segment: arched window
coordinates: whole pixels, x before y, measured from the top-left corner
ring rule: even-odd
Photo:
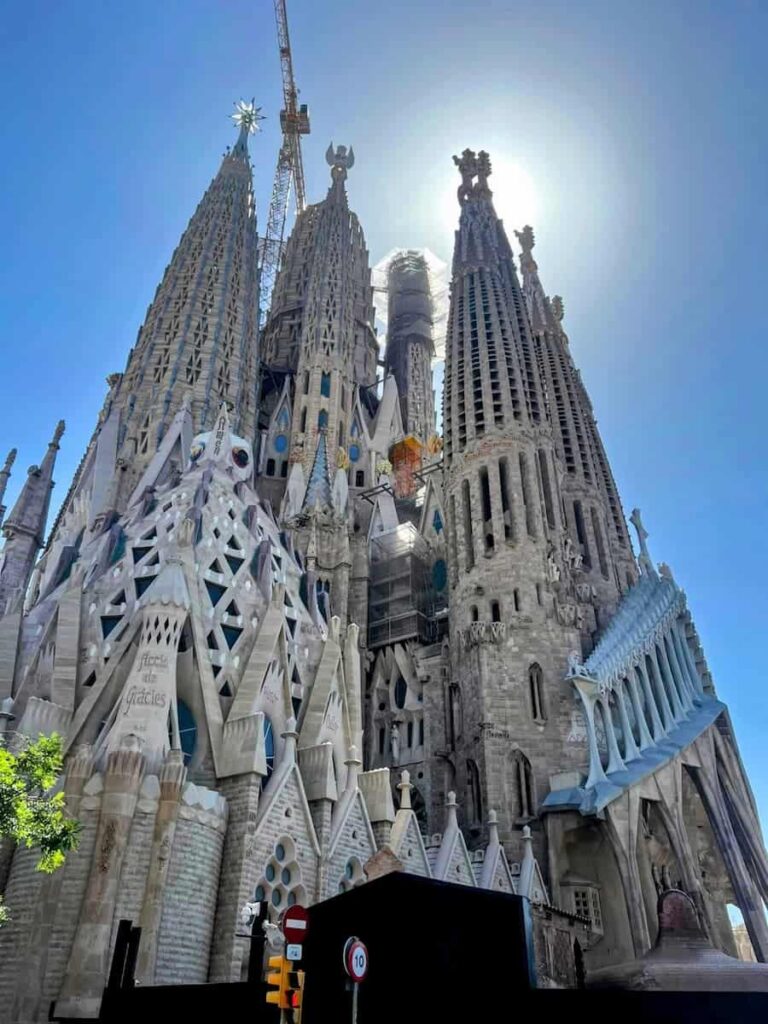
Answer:
[[[520,820],[526,820],[534,816],[535,801],[532,771],[530,761],[520,750],[514,752],[517,781],[516,806],[516,817]]]
[[[407,686],[406,682],[402,676],[399,676],[394,687],[394,701],[395,705],[399,710],[405,707],[407,692]]]
[[[300,430],[303,434],[306,430],[307,411],[306,407],[304,407],[301,413],[300,426]]]
[[[318,415],[318,429],[326,429],[328,425],[328,413],[326,409],[321,409]]]
[[[467,760],[467,804],[470,823],[480,823],[483,819],[481,789],[479,771],[476,762],[472,760]]]
[[[470,609],[470,619],[473,623],[478,621],[478,611],[477,606],[472,605]]]
[[[500,603],[495,600],[491,602],[491,618],[493,622],[501,622],[501,616]]]
[[[530,666],[528,675],[529,679],[529,686],[531,713],[534,721],[542,723],[546,721],[546,716],[543,693],[543,673],[541,667],[538,663],[534,663]]]
[[[451,747],[455,747],[462,734],[463,726],[463,712],[461,691],[458,684],[450,684],[448,696],[449,696],[449,739]]]
[[[321,381],[320,392],[323,397],[330,397],[331,387],[331,378],[330,373],[323,372],[321,376]]]

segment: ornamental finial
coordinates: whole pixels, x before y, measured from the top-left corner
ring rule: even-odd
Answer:
[[[348,171],[353,167],[355,161],[353,148],[340,145],[335,148],[332,141],[326,152],[326,160],[331,169],[331,176],[334,184],[338,184],[346,180]]]
[[[51,445],[58,447],[58,445],[64,433],[65,429],[65,422],[62,418],[62,420],[58,421],[51,443]]]
[[[488,186],[487,180],[491,173],[491,164],[489,154],[485,151],[476,152],[465,148],[460,157],[453,155],[453,162],[458,167],[462,180],[457,192],[459,204],[463,205],[470,198],[488,197],[492,194]],[[474,178],[478,179],[475,184]]]
[[[255,96],[249,103],[241,99],[235,103],[235,113],[230,116],[243,135],[253,134],[259,130],[259,122],[266,118],[261,113],[261,108],[255,105]]]
[[[639,562],[641,570],[645,575],[656,575],[647,545],[647,539],[649,535],[643,525],[639,508],[634,508],[629,520],[636,529],[640,549]]]
[[[535,239],[533,229],[530,225],[525,225],[521,231],[515,230],[514,233],[521,247],[524,256],[530,256],[535,244]]]

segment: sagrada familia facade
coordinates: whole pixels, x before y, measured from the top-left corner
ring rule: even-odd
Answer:
[[[249,949],[238,920],[244,902],[266,900],[274,918],[293,903],[313,904],[393,869],[530,898],[541,983],[573,985],[576,960],[593,970],[642,954],[656,939],[656,895],[671,886],[688,892],[714,945],[736,953],[726,904],[740,907],[756,959],[768,960],[768,866],[754,803],[725,705],[718,698],[684,594],[666,565],[653,566],[639,512],[631,514],[640,542],[636,557],[595,416],[563,330],[563,304],[541,284],[530,227],[517,232],[517,258],[493,207],[489,154],[467,150],[454,159],[460,179],[445,358],[442,438],[435,432],[433,287],[423,253],[401,250],[388,265],[386,347],[379,351],[368,254],[361,225],[347,203],[353,150],[330,147],[328,195],[297,216],[265,320],[260,324],[257,227],[248,144],[256,112],[242,108],[237,142],[225,157],[170,260],[122,373],[114,373],[93,434],[52,527],[47,522],[61,423],[6,518],[0,569],[0,727],[11,745],[53,731],[64,737],[66,804],[82,825],[79,847],[51,877],[35,871],[36,852],[0,845],[0,884],[13,919],[0,930],[0,1019],[26,1021],[97,1015],[118,920],[128,917],[142,929],[136,976],[145,984],[240,980]],[[0,477],[0,499],[11,471],[10,457]],[[393,908],[408,929],[410,908]]]

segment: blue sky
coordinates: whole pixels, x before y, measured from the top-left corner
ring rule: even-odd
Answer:
[[[390,0],[386,3],[288,0],[296,73],[313,126],[304,148],[309,196],[321,198],[329,175],[323,156],[329,141],[354,145],[357,161],[349,180],[350,203],[362,220],[374,263],[394,246],[426,246],[449,261],[457,214],[452,154],[467,146],[491,151],[497,206],[510,231],[530,218],[537,234],[536,255],[546,289],[563,295],[572,350],[588,386],[626,508],[643,508],[653,556],[670,564],[689,598],[720,693],[728,701],[764,819],[768,821],[768,704],[764,698],[768,479],[764,449],[767,421],[765,328],[768,128],[764,112],[768,75],[764,54],[768,9],[764,2],[555,2]],[[122,369],[146,308],[181,232],[234,134],[227,121],[234,99],[255,96],[269,117],[252,147],[262,222],[276,157],[280,80],[271,0],[134,0],[129,4],[11,0],[0,23],[0,139],[4,171],[0,202],[0,341],[0,448],[19,447],[15,486],[29,463],[38,462],[58,417],[68,420],[57,472],[59,499],[78,463],[104,397],[106,374]]]

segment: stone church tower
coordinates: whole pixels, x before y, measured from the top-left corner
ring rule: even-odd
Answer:
[[[263,900],[275,922],[286,907],[325,900],[391,868],[523,896],[532,901],[537,969],[549,985],[575,984],[575,939],[590,970],[639,956],[654,942],[657,893],[673,886],[688,892],[713,943],[735,953],[726,904],[739,905],[756,959],[768,960],[768,866],[753,800],[725,705],[718,698],[683,591],[666,565],[653,566],[639,511],[631,513],[641,551],[635,559],[611,470],[562,323],[562,301],[546,297],[533,256],[533,230],[520,230],[520,269],[492,203],[489,154],[463,151],[447,340],[442,441],[434,433],[432,300],[423,255],[405,249],[390,263],[388,350],[380,354],[366,240],[345,193],[353,149],[328,147],[331,188],[299,216],[286,248],[263,335],[258,335],[258,242],[248,144],[259,110],[239,104],[237,142],[224,159],[172,257],[123,374],[114,374],[94,432],[45,543],[45,532],[61,423],[40,466],[32,468],[5,525],[0,570],[0,730],[11,745],[54,731],[64,738],[66,807],[82,824],[80,844],[59,873],[43,878],[32,851],[0,845],[0,885],[13,917],[0,931],[0,1021],[27,1022],[60,1017],[97,1017],[119,920],[129,918],[143,929],[136,968],[142,985],[238,981],[247,969],[247,948],[237,926],[244,903]],[[0,471],[2,502],[13,458]]]

